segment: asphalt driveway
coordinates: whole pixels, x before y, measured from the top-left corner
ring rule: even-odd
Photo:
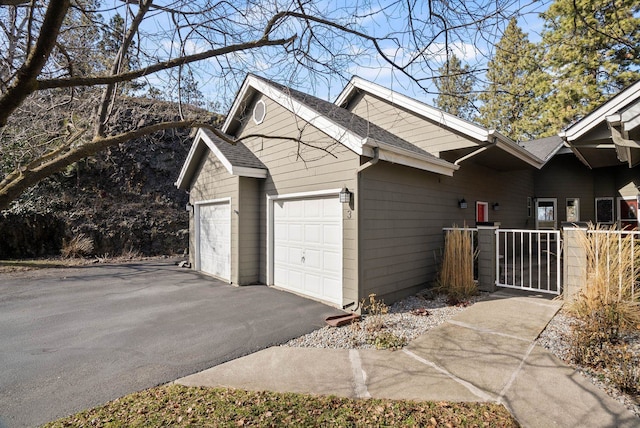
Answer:
[[[0,274],[0,428],[37,425],[108,401],[135,391],[165,383],[307,333],[322,326],[325,318],[340,311],[319,303],[263,286],[234,287],[176,266],[170,261],[154,261],[115,265],[101,265],[6,274]]]

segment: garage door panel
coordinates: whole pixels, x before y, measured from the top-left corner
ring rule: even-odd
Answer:
[[[342,304],[342,210],[338,198],[334,197],[287,200],[274,202],[274,274],[273,283],[278,286],[338,304]]]
[[[323,200],[321,199],[310,199],[308,200],[304,200],[303,204],[304,208],[304,217],[308,219],[317,219],[322,212],[322,208]]]
[[[337,225],[333,224],[334,225],[323,225],[322,231],[323,237],[323,243],[326,245],[330,245],[336,247],[342,247],[342,242],[341,225]]]
[[[290,265],[297,266],[301,265],[303,256],[303,250],[302,248],[292,247],[286,247],[286,251],[288,255],[287,260],[287,261]]]
[[[287,239],[291,242],[304,243],[304,234],[303,225],[297,224],[289,224],[287,228],[288,232],[286,239]]]
[[[327,296],[327,300],[332,301],[339,301],[341,298],[341,281],[335,280],[337,279],[324,278],[323,283],[323,289],[322,294]],[[337,291],[340,290],[340,292]]]
[[[323,278],[319,275],[312,274],[307,272],[304,276],[305,291],[311,295],[319,296],[323,294]]]
[[[307,224],[304,228],[304,241],[306,245],[311,245],[315,244],[316,245],[321,246],[322,243],[323,227],[321,224]]]
[[[286,247],[280,246],[276,246],[274,249],[274,258],[276,263],[280,262],[281,263],[287,263],[289,259],[288,255],[288,251]]]
[[[341,267],[342,256],[340,252],[332,251],[323,251],[323,266],[334,267],[333,272],[338,273],[336,270],[339,267]]]
[[[286,286],[290,289],[301,292],[304,291],[303,284],[304,286],[304,275],[302,272],[294,270],[287,270],[287,279],[288,285]]]
[[[304,264],[307,269],[313,269],[320,270],[323,268],[323,264],[322,251],[318,250],[310,249],[306,249],[304,253]]]
[[[324,199],[321,212],[319,209],[318,213],[322,212],[322,217],[340,217],[341,207],[339,203],[335,204],[333,200],[328,199]]]

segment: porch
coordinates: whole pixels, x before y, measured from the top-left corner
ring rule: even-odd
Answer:
[[[563,295],[565,299],[572,299],[580,288],[587,280],[587,258],[603,259],[595,265],[606,271],[601,273],[612,284],[630,289],[632,297],[640,292],[640,231],[620,230],[595,230],[573,226],[564,226],[562,231],[556,230],[501,229],[497,226],[479,226],[475,228],[443,228],[445,234],[453,230],[461,230],[472,235],[473,250],[478,256],[473,258],[475,277],[480,290],[492,292],[500,288],[508,288],[555,295]]]

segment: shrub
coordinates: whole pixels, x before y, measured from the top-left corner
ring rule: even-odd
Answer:
[[[407,344],[407,339],[399,336],[391,332],[385,331],[383,332],[378,332],[368,338],[368,342],[374,345],[379,350],[385,349],[396,350],[401,348]]]
[[[439,290],[447,295],[450,303],[455,304],[468,300],[471,296],[476,295],[478,291],[476,282],[474,281],[473,270],[474,261],[477,256],[477,252],[473,248],[471,235],[471,231],[465,228],[451,230],[446,233],[444,251],[441,267],[437,280]]]
[[[64,238],[61,250],[62,256],[66,258],[81,257],[89,255],[93,252],[94,247],[93,240],[89,237],[82,233],[74,237],[69,241]]]
[[[383,300],[376,300],[376,294],[371,293],[368,297],[368,302],[362,300],[362,305],[363,311],[367,314],[366,321],[366,329],[369,331],[378,331],[385,328],[383,315],[388,314],[388,307]]]

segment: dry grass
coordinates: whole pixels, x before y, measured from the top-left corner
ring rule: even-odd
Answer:
[[[614,227],[608,228],[597,228],[591,227],[589,233],[583,234],[581,244],[587,256],[587,280],[579,292],[574,303],[570,306],[570,310],[578,317],[583,319],[591,317],[595,312],[607,318],[607,323],[620,329],[631,328],[640,325],[640,293],[633,289],[640,278],[640,245],[634,238],[633,234],[619,235]]]
[[[188,427],[283,427],[287,426],[304,427],[318,426],[325,427],[364,427],[395,426],[414,427],[520,427],[518,423],[501,404],[489,403],[459,403],[372,399],[358,400],[328,396],[313,396],[289,393],[256,392],[219,388],[191,388],[175,385],[170,385],[147,390],[126,396],[91,410],[85,411],[45,425],[45,427],[165,427],[169,426]]]
[[[477,293],[477,285],[474,280],[473,265],[478,252],[473,249],[471,232],[468,228],[451,230],[446,233],[444,251],[441,267],[438,278],[438,285],[440,290],[447,295],[452,303],[464,302]]]
[[[593,368],[607,374],[606,377],[622,391],[634,395],[640,393],[640,375],[638,358],[628,348],[624,333],[636,328],[640,328],[640,294],[635,288],[640,275],[640,246],[632,234],[621,234],[614,228],[591,228],[588,232],[582,235],[581,244],[586,254],[587,264],[587,280],[568,309],[582,322],[573,328],[571,340],[571,359],[578,364]]]
[[[80,233],[68,241],[64,239],[62,244],[61,253],[63,257],[67,258],[82,257],[90,255],[94,249],[94,243],[92,239],[84,234]]]

